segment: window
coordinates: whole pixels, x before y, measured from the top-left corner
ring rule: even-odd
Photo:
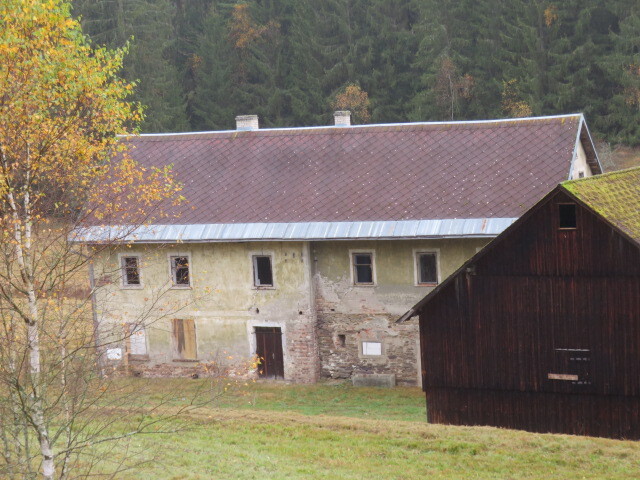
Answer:
[[[382,356],[382,343],[380,342],[362,341],[362,355],[375,356]]]
[[[352,256],[354,285],[374,285],[374,278],[373,253],[353,253]]]
[[[271,256],[265,255],[254,255],[253,258],[254,280],[254,285],[257,287],[274,287]]]
[[[585,172],[581,170],[578,173],[578,178],[584,178],[585,176]]]
[[[338,346],[343,347],[347,346],[346,345],[346,335],[344,334],[338,334],[337,337]]]
[[[559,220],[559,229],[574,229],[577,227],[576,208],[576,204],[558,204]]]
[[[183,360],[188,361],[197,359],[196,338],[194,319],[172,319],[172,335],[174,355],[174,360]]]
[[[147,355],[146,334],[144,327],[142,325],[133,323],[126,323],[127,345],[128,354],[134,357],[143,357]]]
[[[437,252],[416,252],[417,285],[433,285],[438,283]]]
[[[190,286],[190,273],[189,256],[171,256],[170,259],[172,280],[173,286],[186,287]]]
[[[122,280],[123,286],[141,286],[140,265],[139,256],[122,256],[121,258]]]

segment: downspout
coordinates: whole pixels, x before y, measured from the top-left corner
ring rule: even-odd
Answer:
[[[309,263],[308,271],[309,281],[309,305],[310,313],[313,319],[314,354],[315,358],[314,377],[314,383],[319,380],[320,368],[320,358],[318,344],[318,314],[316,306],[316,282],[315,278],[316,268],[316,264],[315,251],[312,247],[312,242],[305,242],[305,254]]]

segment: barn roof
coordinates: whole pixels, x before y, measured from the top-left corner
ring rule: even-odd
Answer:
[[[393,232],[410,231],[402,222],[430,221],[427,230],[441,231],[453,220],[474,220],[460,223],[457,236],[487,235],[484,225],[492,219],[508,226],[555,185],[570,177],[580,142],[594,173],[601,170],[583,115],[573,115],[500,120],[264,129],[172,134],[151,134],[123,138],[131,147],[130,155],[144,167],[172,165],[175,176],[184,186],[182,193],[187,202],[170,209],[160,228],[166,233],[179,230],[170,227],[180,225],[192,241],[228,241],[254,239],[255,231],[275,231],[310,232],[307,236],[281,238],[286,240],[309,239],[325,224],[336,225],[336,231],[357,230],[388,231],[389,222],[400,222],[403,229]],[[246,232],[238,238],[232,236],[191,238],[194,231]],[[136,241],[152,241],[153,234],[137,236]],[[93,232],[85,232],[84,236],[91,242]],[[184,239],[163,236],[163,241]],[[275,239],[261,234],[256,239]],[[343,238],[365,238],[349,235]]]
[[[631,238],[640,244],[640,166],[630,169],[613,172],[593,177],[564,182],[562,186],[589,207]]]

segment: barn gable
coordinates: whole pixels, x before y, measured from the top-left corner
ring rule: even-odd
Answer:
[[[413,313],[419,314],[423,367],[423,386],[427,394],[430,420],[443,423],[485,424],[540,431],[549,431],[635,438],[640,437],[638,414],[640,383],[637,360],[640,354],[640,249],[632,228],[639,216],[638,202],[640,185],[637,181],[640,168],[621,173],[567,183],[558,187],[413,308]]]

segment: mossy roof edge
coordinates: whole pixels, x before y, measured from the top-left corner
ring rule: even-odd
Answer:
[[[567,191],[619,229],[640,244],[640,166],[627,169],[581,179],[566,181],[561,184]]]

